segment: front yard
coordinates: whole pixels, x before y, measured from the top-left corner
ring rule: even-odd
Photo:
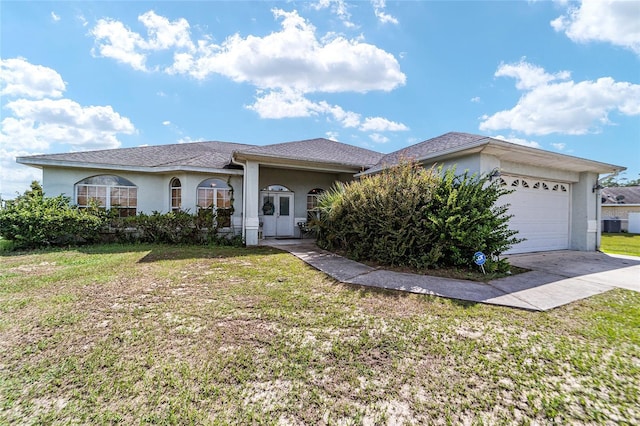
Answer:
[[[266,248],[247,249],[149,245],[112,245],[69,250],[55,250],[25,253],[0,253],[0,424],[105,423],[283,424],[574,423],[640,423],[640,293],[616,290],[542,314],[395,292],[375,290],[336,283],[289,254]]]
[[[633,256],[640,256],[640,234],[618,233],[611,233],[607,234],[602,234],[601,245],[601,250],[606,253],[630,255]]]

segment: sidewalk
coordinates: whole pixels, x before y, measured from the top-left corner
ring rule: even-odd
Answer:
[[[368,266],[345,258],[318,248],[312,240],[263,240],[260,244],[285,250],[319,270],[339,281],[346,283],[443,297],[473,302],[504,306],[535,311],[544,311],[619,287],[640,291],[640,258],[610,256],[599,252],[578,252],[568,251],[515,255],[510,260],[511,264],[533,270],[528,272],[491,281],[487,283],[389,271]],[[594,270],[594,262],[599,266]]]

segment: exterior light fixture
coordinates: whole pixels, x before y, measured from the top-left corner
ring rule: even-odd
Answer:
[[[490,182],[494,180],[493,179],[497,178],[501,176],[501,173],[499,169],[494,169],[489,176],[489,180]]]

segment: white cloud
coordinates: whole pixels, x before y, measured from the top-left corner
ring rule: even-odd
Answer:
[[[542,148],[542,147],[538,142],[512,136],[506,137],[502,135],[496,135],[498,136],[493,136],[494,139],[497,139],[517,144],[534,148]]]
[[[61,97],[66,88],[65,84],[61,76],[53,69],[39,65],[33,65],[23,58],[2,59],[0,61],[0,95],[12,97],[23,96],[40,99],[46,97],[52,97],[56,98]]]
[[[478,103],[482,100],[481,99],[480,97],[474,97],[469,100],[473,103]]]
[[[92,50],[93,54],[114,59],[120,62],[127,64],[140,71],[149,71],[146,64],[149,53],[173,48],[191,51],[195,48],[190,36],[190,26],[184,18],[171,22],[166,18],[158,15],[153,11],[149,11],[137,17],[147,30],[146,38],[128,28],[121,22],[110,19],[100,19],[96,25],[89,33],[95,37],[96,46]]]
[[[527,63],[523,58],[519,63],[511,64],[501,64],[495,74],[496,77],[512,77],[516,79],[516,89],[525,90],[540,86],[553,81],[560,80],[567,80],[571,77],[569,71],[564,71],[554,74],[548,74],[543,68]]]
[[[382,144],[386,143],[390,140],[389,138],[378,133],[373,133],[369,135],[369,138],[374,142],[378,144]]]
[[[203,138],[198,138],[194,139],[188,136],[185,136],[177,140],[178,145],[179,144],[197,142],[202,142],[206,140]]]
[[[510,76],[516,78],[516,87],[525,92],[513,108],[482,117],[480,129],[484,131],[489,130],[509,129],[527,134],[542,135],[557,133],[576,135],[599,132],[602,126],[612,124],[608,114],[615,112],[625,115],[640,115],[640,85],[624,82],[616,82],[610,77],[603,77],[596,80],[575,82],[569,79],[570,75],[565,71],[555,74],[548,74],[541,68],[522,61],[517,64],[501,65],[495,75],[500,76]]]
[[[343,23],[347,28],[355,28],[356,26],[351,20],[351,15],[348,10],[348,6],[344,0],[320,0],[317,2],[311,4],[311,7],[316,10],[320,10],[329,8]]]
[[[121,146],[116,135],[135,133],[135,128],[129,119],[115,112],[111,106],[83,106],[74,101],[63,97],[63,93],[66,88],[61,76],[55,70],[39,65],[34,65],[21,58],[2,60],[2,93],[17,99],[12,99],[3,104],[3,109],[7,112],[0,122],[0,138],[2,169],[1,176],[3,183],[2,193],[5,197],[8,191],[24,192],[26,177],[34,177],[28,180],[41,179],[35,170],[15,163],[15,156],[47,152],[53,144],[70,146],[75,150],[109,148],[115,148]]]
[[[181,18],[172,22],[166,18],[158,15],[153,11],[149,11],[138,17],[138,19],[147,29],[148,36],[145,44],[140,46],[147,50],[163,50],[175,47],[191,50],[195,48],[190,36],[190,26],[186,19]]]
[[[551,146],[555,149],[559,151],[561,151],[565,150],[566,146],[566,144],[564,143],[551,143]]]
[[[583,0],[579,7],[570,6],[566,15],[562,15],[551,22],[551,26],[557,31],[563,31],[572,41],[584,43],[593,41],[606,42],[629,49],[640,56],[640,3],[636,1],[602,0]]]
[[[89,26],[88,25],[89,23],[84,16],[85,15],[79,14],[75,16],[77,17],[76,18],[80,23],[83,27]]]
[[[117,148],[120,144],[116,137],[116,133],[133,134],[135,129],[129,119],[121,116],[113,110],[111,106],[94,106],[84,107],[69,99],[47,99],[37,100],[19,99],[6,104],[5,108],[12,112],[12,116],[4,118],[1,123],[2,129],[1,137],[7,141],[18,141],[23,146],[38,150],[46,150],[53,143],[70,145],[81,149],[102,148]]]
[[[338,141],[339,136],[338,132],[332,131],[327,131],[325,134],[326,138],[330,140]]]
[[[97,46],[92,49],[92,54],[96,56],[100,55],[104,57],[112,58],[119,62],[129,65],[135,69],[141,71],[147,71],[146,62],[146,54],[138,52],[146,43],[140,35],[127,29],[121,22],[109,19],[100,19],[97,24],[90,32],[95,38]]]
[[[167,126],[171,125],[171,121],[167,120],[165,121],[164,121],[161,123],[165,126]]]
[[[256,112],[262,118],[274,119],[308,117],[323,115],[339,123],[346,128],[357,128],[364,132],[404,131],[409,129],[406,125],[380,117],[366,117],[363,122],[360,114],[350,111],[346,111],[339,106],[330,104],[325,101],[314,102],[305,97],[303,93],[290,90],[283,90],[279,91],[271,91],[267,93],[260,93],[253,104],[246,107]]]
[[[328,34],[319,38],[316,34],[316,28],[295,11],[289,12],[274,8],[274,17],[281,21],[281,29],[263,37],[231,35],[219,45],[210,41],[211,37],[207,36],[194,43],[190,38],[188,21],[181,19],[171,22],[151,11],[140,16],[139,20],[147,29],[147,38],[130,30],[121,22],[109,19],[100,19],[91,32],[95,39],[94,55],[108,57],[129,65],[140,71],[148,71],[147,60],[150,53],[161,50],[174,49],[174,63],[163,70],[173,74],[186,74],[198,79],[204,79],[212,74],[219,74],[238,82],[247,82],[261,89],[292,89],[304,92],[365,92],[373,90],[388,91],[405,84],[406,77],[393,55],[371,44],[334,34]]]
[[[150,11],[140,16],[139,20],[147,30],[146,36],[133,32],[117,21],[102,18],[91,32],[97,42],[94,51],[143,71],[148,71],[147,62],[151,53],[162,50],[173,50],[173,63],[169,66],[157,66],[152,69],[160,69],[170,74],[188,75],[201,81],[214,73],[240,83],[249,83],[257,88],[256,100],[246,108],[257,112],[261,118],[277,119],[293,117],[307,117],[324,115],[346,127],[364,126],[363,131],[388,131],[407,130],[405,125],[380,118],[368,119],[363,123],[360,115],[324,101],[312,101],[306,95],[314,93],[366,92],[375,90],[390,91],[405,84],[406,78],[394,56],[372,44],[365,43],[362,38],[352,39],[333,33],[318,35],[314,26],[294,10],[290,12],[279,9],[272,9],[273,17],[280,22],[280,29],[263,36],[233,34],[217,45],[209,34],[193,42],[189,32],[189,23],[183,19],[171,21]],[[317,9],[331,7],[333,12],[344,17],[349,18],[346,4],[342,1],[321,0],[313,6]],[[384,8],[384,2],[378,5]]]
[[[371,2],[374,8],[375,15],[381,23],[385,23],[398,24],[398,20],[394,17],[385,12],[386,4],[386,0],[372,0]]]
[[[404,131],[408,130],[408,127],[401,123],[394,122],[381,117],[367,117],[360,127],[360,130],[365,131],[373,131],[377,132],[386,131]]]
[[[339,106],[331,105],[324,101],[318,102],[314,102],[308,99],[300,92],[289,90],[282,91],[271,91],[265,94],[260,93],[253,105],[246,106],[247,108],[256,112],[262,118],[276,119],[289,118],[306,117],[324,115],[340,123],[343,127],[348,128],[359,127],[361,119],[360,114],[344,110]]]
[[[376,46],[333,34],[318,39],[315,27],[294,11],[290,12],[274,9],[274,16],[281,21],[281,30],[262,37],[248,36],[244,38],[237,34],[230,36],[220,46],[204,41],[200,42],[196,53],[182,52],[175,55],[175,63],[167,72],[187,74],[201,80],[214,73],[223,75],[237,82],[247,82],[261,89],[292,89],[306,93],[317,92],[367,92],[373,90],[389,91],[405,84],[406,78],[394,56]]]
[[[254,104],[247,106],[247,108],[256,112],[261,118],[278,119],[285,118],[308,117],[315,115],[321,112],[329,113],[330,107],[326,104],[315,103],[304,97],[301,92],[290,90],[283,90],[281,91],[271,91],[265,94],[259,92]]]
[[[59,22],[61,20],[60,16],[59,16],[54,12],[52,10],[51,15],[51,17],[54,22]]]

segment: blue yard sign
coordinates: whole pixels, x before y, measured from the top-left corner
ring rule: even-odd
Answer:
[[[483,266],[486,262],[486,258],[485,254],[479,251],[475,253],[474,253],[473,257],[474,263],[480,267],[483,273],[486,273]]]
[[[475,253],[473,259],[474,259],[474,263],[480,266],[484,265],[486,262],[486,256],[481,252],[479,251]]]

